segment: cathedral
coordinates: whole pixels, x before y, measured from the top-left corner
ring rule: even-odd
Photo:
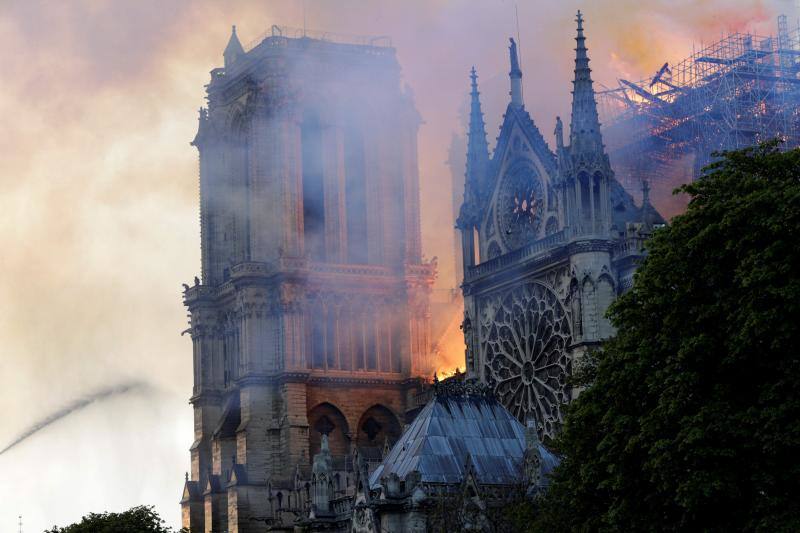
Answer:
[[[462,237],[464,316],[462,327],[465,336],[467,376],[489,385],[504,405],[520,420],[534,419],[541,438],[553,438],[563,419],[563,407],[577,392],[567,383],[573,365],[580,363],[581,356],[614,333],[605,312],[617,294],[631,286],[633,273],[643,254],[643,243],[653,226],[665,223],[648,200],[647,183],[643,184],[643,205],[638,208],[614,176],[602,139],[581,15],[578,11],[571,118],[566,145],[561,119],[556,117],[554,153],[524,107],[521,72],[515,40],[510,40],[510,98],[494,151],[489,154],[475,70],[471,75],[471,104],[464,195],[457,222]]]
[[[629,287],[649,231],[663,221],[645,197],[640,208],[614,178],[602,141],[581,17],[578,12],[571,123],[567,144],[558,118],[553,153],[524,107],[516,42],[510,42],[510,98],[496,146],[490,155],[474,68],[464,196],[457,223],[462,245],[466,374],[430,385],[424,377],[432,375],[429,298],[437,264],[422,259],[416,143],[420,120],[409,92],[402,88],[395,50],[377,38],[356,42],[275,28],[249,51],[242,48],[234,29],[223,55],[224,67],[213,69],[193,146],[199,150],[202,275],[184,289],[194,361],[194,440],[181,503],[184,527],[193,532],[333,531],[368,532],[434,531],[437,524],[485,532],[511,490],[533,498],[547,487],[548,475],[559,461],[542,445],[559,430],[565,405],[576,393],[566,379],[581,357],[614,332],[603,314],[615,296]],[[441,521],[443,506],[454,516]]]
[[[185,287],[184,303],[189,312],[194,364],[194,441],[191,447],[191,471],[183,488],[183,525],[193,532],[231,532],[264,531],[268,523],[292,521],[307,510],[312,457],[320,452],[323,435],[329,448],[336,495],[343,495],[352,479],[352,454],[356,449],[367,464],[379,460],[384,447],[398,439],[423,383],[419,376],[431,376],[428,297],[437,266],[421,258],[417,135],[420,119],[409,92],[403,89],[394,49],[381,42],[352,43],[292,34],[276,27],[254,48],[245,51],[234,30],[224,51],[224,67],[212,69],[207,91],[207,108],[200,109],[198,133],[192,143],[199,151],[200,227],[202,254],[201,277]]]

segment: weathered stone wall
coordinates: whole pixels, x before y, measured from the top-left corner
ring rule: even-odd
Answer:
[[[409,96],[401,91],[399,66],[392,49],[369,46],[346,46],[310,39],[273,38],[245,54],[234,35],[228,48],[225,69],[214,69],[208,89],[209,110],[201,110],[195,145],[200,151],[202,278],[183,293],[191,317],[194,363],[195,442],[192,448],[192,478],[205,490],[212,472],[215,488],[202,498],[205,531],[261,531],[270,513],[269,486],[278,487],[300,509],[303,498],[294,475],[308,471],[313,428],[309,428],[309,410],[326,402],[341,412],[344,425],[337,453],[349,454],[368,410],[373,436],[401,426],[409,398],[409,378],[416,373],[430,373],[429,295],[436,265],[421,263],[416,135],[420,120]],[[362,198],[365,216],[363,256],[357,257],[348,250],[348,173],[358,174],[362,165],[363,183],[351,198]],[[315,249],[304,216],[304,180],[319,178],[324,196],[324,250]],[[319,125],[319,165],[306,162],[309,147],[308,124]],[[328,320],[341,312],[362,328],[344,329],[344,322]],[[311,358],[321,345],[326,350],[322,366]],[[336,344],[335,365],[328,365],[332,343]],[[347,153],[362,160],[348,169]]]

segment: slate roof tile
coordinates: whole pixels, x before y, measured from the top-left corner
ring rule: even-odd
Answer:
[[[511,484],[519,481],[520,469],[525,447],[525,430],[521,423],[494,398],[487,396],[439,396],[435,395],[416,417],[370,477],[370,486],[377,487],[382,477],[395,473],[402,479],[415,470],[420,472],[422,482],[437,483],[459,483],[463,480],[467,454],[471,456],[479,481],[488,484]],[[541,446],[544,473],[548,474],[558,463],[557,457]]]

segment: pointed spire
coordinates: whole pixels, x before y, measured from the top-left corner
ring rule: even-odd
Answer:
[[[643,229],[647,231],[652,229],[654,223],[658,223],[657,217],[659,216],[654,210],[650,202],[649,196],[650,186],[648,180],[642,180],[642,204],[640,214],[641,221],[643,225]]]
[[[389,453],[391,449],[390,444],[389,446],[388,436],[385,436],[384,441],[383,452],[382,450],[383,457],[386,457]]]
[[[509,49],[511,69],[509,73],[511,85],[511,89],[510,93],[511,99],[511,104],[515,107],[519,108],[523,106],[522,89],[521,81],[522,73],[519,64],[517,50],[517,46],[513,38],[509,38],[510,44]]]
[[[592,82],[588,56],[583,29],[583,16],[578,10],[576,20],[577,24],[576,49],[573,88],[572,112],[570,130],[570,147],[572,154],[595,151],[602,152],[603,148],[596,102]]]
[[[235,62],[239,57],[243,56],[245,52],[238,38],[235,24],[232,27],[232,32],[228,43],[223,53],[224,61],[224,66],[227,68]]]
[[[477,200],[476,195],[480,194],[485,177],[489,159],[489,152],[483,115],[479,95],[476,70],[473,66],[470,73],[471,84],[470,101],[470,112],[465,181],[464,205],[474,207],[473,203]],[[462,213],[465,217],[459,216],[459,227],[472,227],[475,221],[470,221],[462,206]]]
[[[470,72],[471,84],[471,89],[470,98],[471,102],[468,138],[467,169],[468,178],[471,172],[484,169],[483,165],[489,160],[488,145],[486,138],[486,133],[481,106],[477,82],[477,76],[474,66]]]
[[[328,453],[329,451],[329,439],[327,434],[323,434],[321,440],[321,452],[324,453]]]
[[[330,501],[332,497],[331,488],[332,458],[329,447],[328,435],[323,434],[321,439],[320,452],[313,457],[312,472],[312,487],[313,485],[311,518],[323,514],[328,514],[330,510]],[[296,476],[296,485],[299,485],[299,475],[300,477],[299,465],[297,465]]]

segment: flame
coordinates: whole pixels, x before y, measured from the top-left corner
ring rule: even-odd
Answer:
[[[466,368],[466,346],[463,334],[460,327],[463,314],[463,302],[453,311],[447,327],[442,335],[438,340],[434,348],[434,364],[437,376],[440,378],[452,375],[459,371],[463,372]]]

